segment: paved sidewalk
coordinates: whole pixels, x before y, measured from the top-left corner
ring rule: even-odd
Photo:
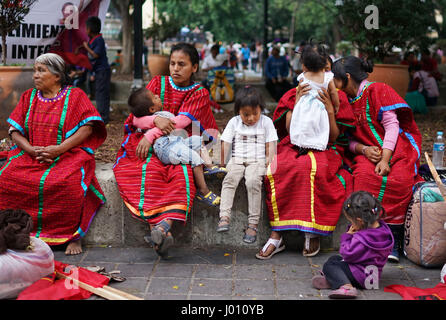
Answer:
[[[311,277],[316,274],[328,257],[337,252],[325,252],[311,258],[303,257],[299,251],[288,249],[269,260],[262,261],[255,258],[256,250],[244,250],[230,251],[223,248],[201,249],[194,249],[182,247],[174,247],[169,250],[169,259],[163,261],[150,247],[144,248],[87,247],[80,256],[65,256],[64,251],[55,251],[55,260],[80,266],[96,265],[105,267],[107,272],[114,270],[121,270],[120,276],[127,278],[125,282],[110,282],[111,286],[148,300],[328,300],[329,290],[317,290],[311,287]],[[382,291],[386,285],[399,284],[424,288],[434,287],[440,280],[440,268],[430,269],[419,267],[403,257],[398,265],[389,263],[384,268],[379,290],[360,290],[359,300],[402,300],[399,295]],[[90,299],[103,299],[93,295]]]

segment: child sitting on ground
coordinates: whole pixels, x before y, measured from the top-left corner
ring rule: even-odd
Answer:
[[[192,168],[195,182],[198,191],[196,196],[198,200],[206,203],[211,206],[217,207],[220,203],[220,197],[208,189],[204,176],[214,174],[222,175],[226,173],[226,169],[213,165],[206,148],[203,145],[202,137],[194,135],[190,137],[184,137],[174,134],[181,134],[181,132],[172,132],[168,135],[163,135],[162,131],[154,126],[152,118],[147,116],[155,115],[173,120],[177,129],[185,128],[190,122],[189,118],[181,115],[176,117],[171,113],[163,110],[161,98],[146,88],[141,88],[131,94],[128,100],[130,111],[134,116],[133,125],[142,131],[147,130],[136,149],[136,155],[141,158],[146,158],[151,147],[160,161],[164,164],[190,164]],[[207,170],[203,171],[203,163]]]
[[[331,298],[354,298],[358,295],[356,288],[378,288],[378,285],[382,270],[387,261],[389,253],[392,251],[394,241],[392,233],[388,225],[381,219],[385,213],[379,201],[366,191],[359,191],[351,194],[349,198],[343,203],[343,213],[347,219],[351,224],[346,232],[341,237],[340,255],[331,256],[323,266],[323,274],[313,277],[312,282],[314,288],[321,289],[334,289],[329,296]]]
[[[266,166],[270,164],[275,154],[278,137],[272,121],[269,117],[261,114],[264,106],[260,93],[256,89],[249,86],[245,86],[237,92],[234,109],[236,116],[229,121],[221,137],[221,149],[222,165],[226,164],[230,149],[232,152],[231,158],[227,164],[228,173],[223,181],[221,194],[220,219],[216,232],[225,232],[229,230],[231,211],[235,192],[241,179],[244,177],[248,196],[248,226],[242,241],[252,243],[256,241],[257,228],[261,214],[262,194],[262,184]]]
[[[308,94],[300,98],[293,111],[290,127],[290,137],[291,143],[299,147],[301,154],[306,154],[308,150],[313,149],[322,151],[326,149],[329,140],[330,126],[329,118],[327,112],[323,103],[318,99],[319,95],[318,91],[322,89],[328,90],[336,113],[339,109],[340,102],[333,79],[333,74],[331,71],[330,58],[323,45],[316,45],[309,44],[304,47],[301,58],[304,72],[298,76],[297,81],[301,84],[309,84],[311,89]]]

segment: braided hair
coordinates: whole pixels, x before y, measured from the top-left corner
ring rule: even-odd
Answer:
[[[381,204],[373,195],[366,191],[358,191],[352,193],[345,201],[343,205],[343,211],[345,215],[353,220],[356,220],[356,218],[360,218],[364,224],[363,228],[368,228],[372,226],[376,221],[385,216],[385,211]]]

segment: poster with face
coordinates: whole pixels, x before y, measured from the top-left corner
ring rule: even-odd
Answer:
[[[89,16],[98,16],[103,22],[111,0],[54,0],[50,1],[38,0],[31,8],[30,12],[25,16],[24,21],[19,27],[8,34],[7,39],[7,58],[8,64],[25,64],[31,67],[36,57],[46,52],[67,53],[74,55],[78,46],[82,45],[83,41],[88,41],[85,23]],[[79,54],[85,54],[84,51]]]

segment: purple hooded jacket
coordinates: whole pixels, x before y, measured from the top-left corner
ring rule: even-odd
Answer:
[[[376,266],[378,270],[378,276],[377,280],[379,281],[383,268],[387,261],[388,256],[392,250],[394,242],[394,239],[391,231],[387,224],[383,221],[379,220],[380,226],[374,229],[372,228],[364,229],[352,234],[345,233],[341,235],[341,239],[340,254],[348,265],[354,277],[358,283],[365,287],[365,281],[368,275],[370,275],[370,271],[366,273],[366,268],[369,266]]]

